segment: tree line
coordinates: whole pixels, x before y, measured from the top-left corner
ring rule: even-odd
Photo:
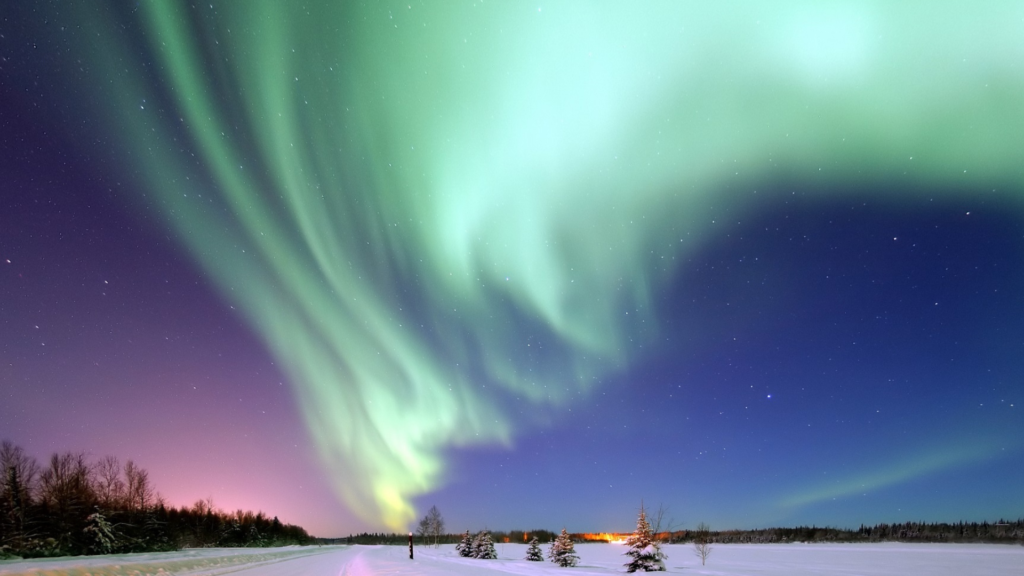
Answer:
[[[260,512],[243,511],[225,512],[216,509],[211,499],[200,500],[191,506],[169,507],[150,483],[148,472],[129,459],[122,466],[116,457],[108,456],[91,463],[82,452],[55,453],[42,465],[11,442],[3,441],[0,449],[0,557],[35,557],[175,550],[187,547],[227,546],[273,546],[310,543],[313,539],[301,527],[285,524]]]
[[[682,544],[739,543],[836,542],[848,543],[861,542],[904,542],[999,543],[1024,544],[1024,518],[1013,521],[940,523],[911,522],[862,526],[858,529],[850,529],[810,526],[765,528],[761,529],[711,531],[705,525],[692,529],[653,532],[655,540],[662,543]],[[528,530],[490,531],[491,538],[496,542],[527,543],[534,536],[542,543],[554,542],[559,533],[544,529]],[[332,542],[350,544],[378,544],[407,545],[409,534],[387,533],[362,533],[338,539]],[[464,534],[423,535],[417,540],[422,544],[459,544]],[[607,541],[593,538],[587,533],[570,533],[571,540],[578,543]]]
[[[364,532],[338,539],[330,540],[333,542],[347,544],[382,545],[408,545],[409,533],[390,533]],[[515,530],[490,532],[491,537],[495,543],[527,543],[531,537],[536,537],[542,542],[551,542],[557,538],[558,533],[543,529],[534,530]],[[453,533],[434,534],[430,532],[423,536],[417,531],[417,543],[422,545],[449,544],[457,544],[462,540],[463,534]]]
[[[777,527],[764,529],[713,531],[706,536],[714,543],[775,543],[798,542],[832,542],[853,543],[895,541],[899,542],[958,543],[997,543],[1024,544],[1024,519],[1009,521],[1002,519],[992,523],[985,522],[929,523],[924,522],[884,523],[869,526],[863,525],[858,529],[847,529],[827,527],[807,526],[788,528]],[[678,543],[693,541],[696,531],[682,530],[666,534],[664,541]]]

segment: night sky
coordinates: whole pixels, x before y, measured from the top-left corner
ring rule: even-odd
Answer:
[[[136,460],[171,505],[209,497],[222,509],[259,509],[322,536],[408,528],[435,503],[452,529],[631,530],[638,505],[664,506],[676,526],[725,528],[1018,518],[1024,510],[1024,4],[1013,2],[696,3],[472,2],[96,2],[5,2],[0,9],[0,434],[41,459],[65,449]]]

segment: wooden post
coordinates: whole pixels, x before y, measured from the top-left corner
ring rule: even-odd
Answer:
[[[409,557],[411,560],[414,559],[413,544],[413,536],[411,532],[409,534]]]

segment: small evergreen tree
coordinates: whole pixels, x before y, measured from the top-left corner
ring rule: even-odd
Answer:
[[[250,526],[248,535],[246,537],[247,542],[249,546],[261,547],[265,545],[264,539],[258,530],[255,524]]]
[[[554,563],[562,567],[575,567],[579,559],[574,549],[574,544],[564,527],[560,534],[552,544],[549,550],[548,557]]]
[[[103,514],[97,511],[86,518],[87,525],[83,530],[87,537],[89,551],[96,554],[109,554],[117,549],[118,539],[114,530]]]
[[[627,539],[626,543],[629,548],[625,554],[633,559],[625,565],[628,572],[645,571],[665,571],[664,560],[668,557],[661,551],[657,542],[653,540],[651,527],[646,518],[646,514],[643,505],[641,505],[636,531]]]
[[[473,541],[472,548],[472,557],[482,559],[497,559],[495,547],[488,530],[482,530]]]
[[[538,539],[535,537],[530,540],[529,547],[525,559],[529,561],[543,561],[543,554],[541,548],[540,548]]]
[[[466,531],[463,535],[461,540],[455,547],[460,557],[473,557],[473,539],[470,535],[469,531]]]

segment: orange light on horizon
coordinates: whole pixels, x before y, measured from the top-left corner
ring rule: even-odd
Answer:
[[[612,543],[621,543],[625,542],[625,535],[616,533],[584,533],[579,536],[586,541],[602,541]]]

